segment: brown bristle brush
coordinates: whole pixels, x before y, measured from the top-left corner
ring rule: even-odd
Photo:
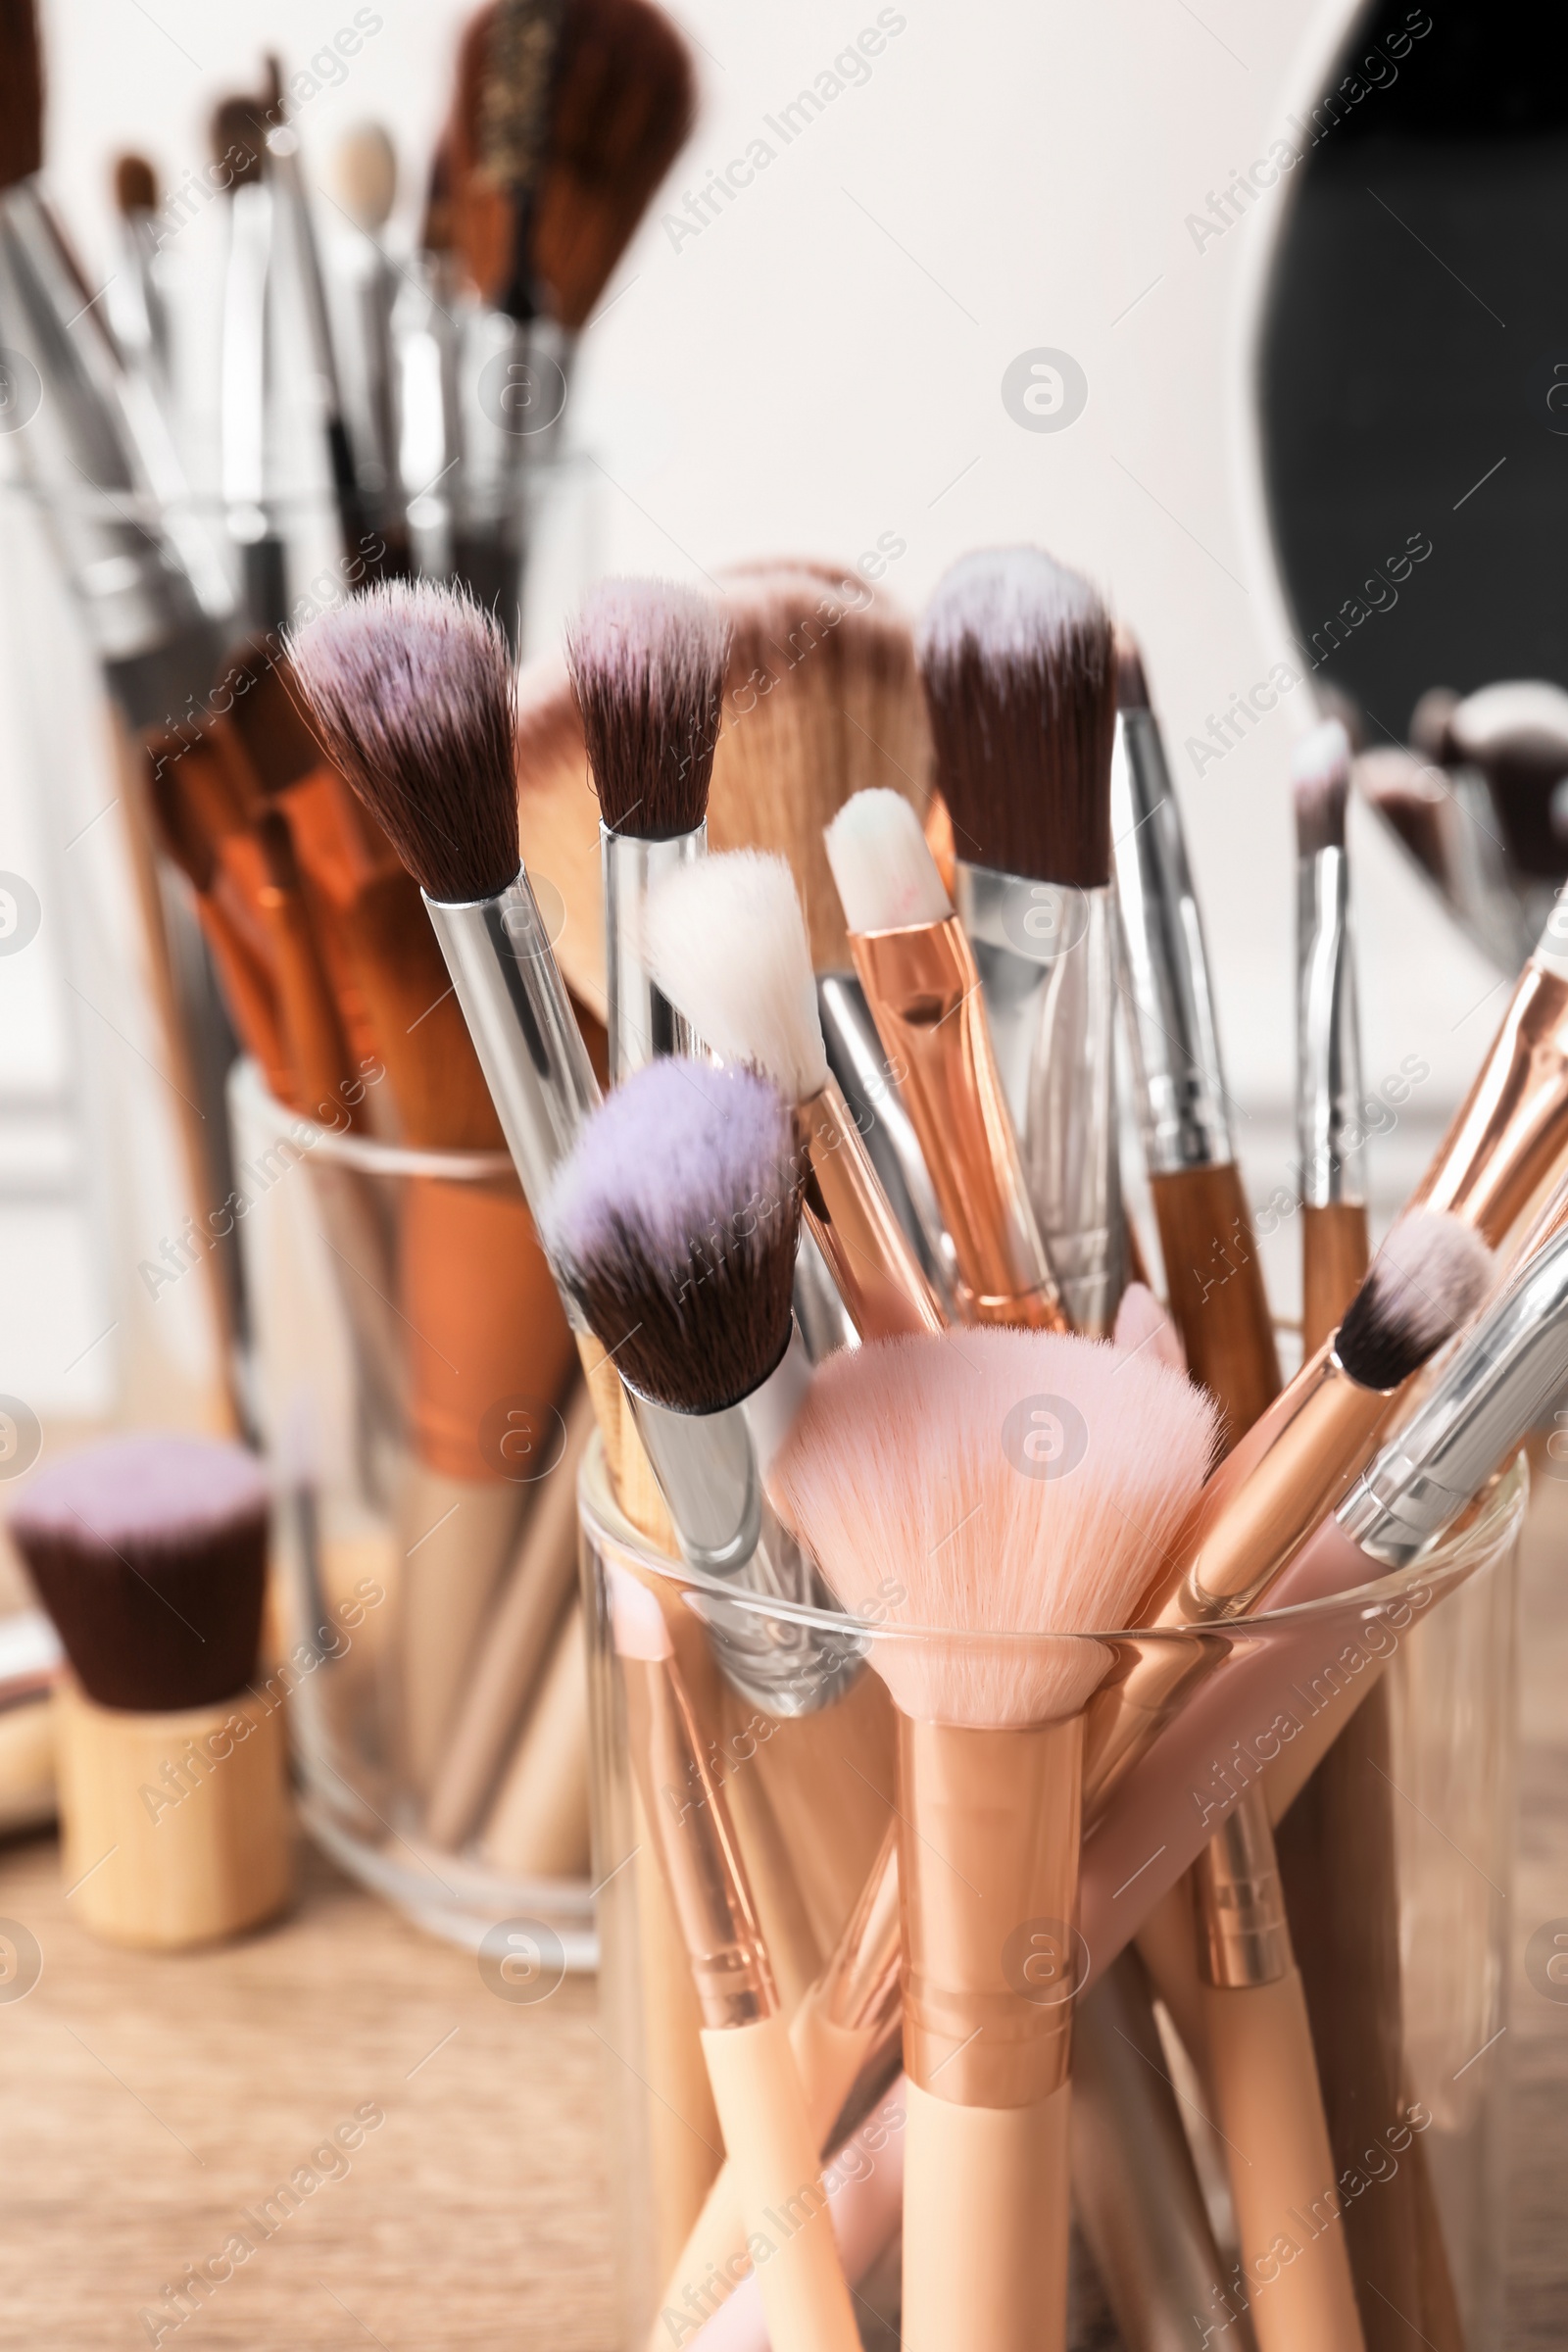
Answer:
[[[1065,2336],[1069,2088],[1084,1706],[1113,1665],[1113,1649],[1080,1637],[1124,1623],[1198,1494],[1212,1446],[1213,1413],[1200,1392],[1152,1358],[1055,1334],[990,1330],[870,1345],[823,1365],[773,1468],[772,1492],[849,1609],[873,1606],[889,1637],[870,1645],[899,1714],[898,1799],[904,1930],[906,2074],[903,2339],[909,2352],[984,2343],[990,2352],[1058,2352]]]
[[[57,1627],[72,1669],[59,1690],[58,1725],[64,1873],[82,1917],[109,1941],[174,1950],[235,1935],[271,1917],[287,1900],[293,1876],[282,1696],[255,1689],[267,1572],[269,1506],[266,1483],[255,1458],[239,1447],[156,1433],[114,1440],[49,1465],[30,1480],[6,1522],[40,1600]]]
[[[1115,1073],[1117,908],[1111,882],[1111,771],[1116,720],[1116,669],[1111,617],[1093,585],[1038,549],[977,552],[950,567],[930,600],[919,629],[918,654],[936,749],[937,780],[953,820],[956,843],[955,906],[978,966],[997,1062],[1015,1127],[1026,1186],[1070,1325],[1081,1332],[1108,1333],[1127,1275],[1126,1225],[1120,1192]]]

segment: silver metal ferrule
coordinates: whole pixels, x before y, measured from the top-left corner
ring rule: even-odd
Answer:
[[[647,840],[601,826],[609,1017],[609,1054],[612,1084],[616,1084],[658,1056],[695,1053],[698,1041],[688,1023],[653,981],[642,955],[643,911],[649,893],[673,872],[707,855],[707,822],[693,831],[662,840]]]
[[[1126,1022],[1149,1172],[1155,1176],[1232,1161],[1234,1156],[1200,912],[1192,884],[1178,805],[1171,785],[1158,725],[1152,711],[1134,710],[1118,712],[1111,775],[1111,826],[1125,972]]]
[[[1364,1137],[1354,962],[1348,925],[1348,870],[1345,850],[1331,846],[1299,860],[1298,871],[1298,1092],[1297,1132],[1302,1203],[1309,1207],[1364,1203]]]
[[[1559,1234],[1523,1267],[1479,1320],[1417,1411],[1365,1471],[1336,1514],[1341,1531],[1387,1569],[1403,1568],[1453,1523],[1568,1382],[1568,1236]]]
[[[685,1560],[697,1574],[723,1581],[766,1601],[816,1610],[835,1606],[813,1564],[779,1523],[765,1495],[765,1472],[803,1401],[811,1371],[797,1328],[780,1363],[752,1396],[710,1415],[679,1413],[625,1387],[635,1424],[660,1485]],[[777,1716],[802,1716],[839,1696],[862,1668],[866,1644],[855,1634],[835,1635],[765,1608],[730,1603],[713,1594],[697,1603],[726,1677],[742,1694]]]
[[[897,1073],[891,1069],[858,975],[851,971],[818,975],[817,997],[829,1065],[854,1112],[869,1155],[901,1224],[952,1321],[956,1319],[960,1277],[957,1259],[916,1134],[897,1093]]]
[[[1016,1131],[1026,1187],[1069,1321],[1076,1330],[1096,1334],[1109,1331],[1126,1279],[1126,1227],[1120,1188],[1114,1057],[1116,945],[1112,889],[1089,890],[1031,881],[959,860],[956,867],[956,908],[974,953],[999,1070]]]
[[[584,1120],[600,1100],[599,1089],[525,869],[498,897],[457,906],[424,899],[530,1209],[537,1224],[555,1172],[575,1142]]]

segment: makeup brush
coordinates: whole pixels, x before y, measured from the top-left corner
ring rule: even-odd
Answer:
[[[1553,792],[1568,771],[1568,694],[1556,683],[1534,679],[1496,683],[1483,688],[1453,705],[1446,717],[1443,758],[1478,769],[1484,778],[1516,873],[1555,887],[1568,869],[1568,850],[1553,814]]]
[[[672,583],[653,580],[607,580],[591,591],[566,637],[566,658],[601,812],[611,1076],[615,1083],[658,1054],[690,1051],[690,1037],[650,972],[642,933],[647,899],[665,878],[705,856],[708,792],[719,720],[728,634],[720,610],[709,597]]]
[[[407,574],[411,562],[400,452],[399,370],[392,326],[401,277],[379,242],[397,199],[398,159],[391,137],[380,123],[367,121],[342,136],[331,157],[330,175],[337,202],[358,235],[343,241],[341,265],[344,275],[344,372],[355,395],[352,436],[361,500],[387,551],[373,568]]]
[[[1260,1606],[1302,1543],[1346,1494],[1394,1417],[1403,1386],[1470,1317],[1493,1279],[1494,1260],[1476,1235],[1453,1215],[1408,1211],[1389,1236],[1340,1325],[1210,1478],[1191,1524],[1139,1603],[1138,1626],[1183,1628],[1235,1620]],[[1157,1731],[1181,1688],[1209,1663],[1196,1644],[1148,1644],[1117,1689],[1106,1691],[1092,1709],[1086,1768],[1086,1803],[1096,1809]]]
[[[1084,1705],[1110,1664],[1109,1653],[1080,1635],[1120,1622],[1178,1530],[1200,1487],[1213,1438],[1210,1409],[1196,1389],[1148,1359],[1054,1334],[992,1331],[869,1345],[822,1367],[773,1468],[773,1492],[849,1608],[892,1591],[903,1594],[870,1653],[900,1711],[899,1793],[905,1953],[905,2056],[907,2073],[903,2328],[911,2352],[961,2341],[1032,2349],[1063,2341],[1066,2285],[1068,2072]]]
[[[1179,810],[1138,649],[1130,634],[1116,635],[1117,709],[1110,817],[1125,974],[1123,1008],[1148,1171],[1172,1311],[1194,1376],[1221,1405],[1227,1446],[1234,1443],[1279,1392],[1280,1374],[1270,1314],[1232,1136],[1199,907],[1194,893]]]
[[[1364,799],[1385,820],[1423,873],[1448,898],[1450,878],[1445,810],[1449,797],[1440,769],[1429,760],[1397,746],[1376,747],[1357,756],[1352,764],[1353,782]]]
[[[56,1626],[72,1667],[57,1699],[64,1874],[93,1931],[118,1943],[172,1950],[237,1934],[271,1916],[287,1899],[293,1871],[282,1711],[254,1691],[267,1568],[268,1495],[258,1463],[241,1448],[157,1433],[112,1440],[46,1466],[30,1480],[6,1522],[37,1593]]]
[[[666,1056],[646,1066],[605,1100],[555,1181],[540,1227],[559,1278],[616,1365],[690,1566],[788,1602],[808,1600],[816,1589],[810,1568],[777,1524],[765,1499],[767,1469],[811,1377],[790,1308],[800,1198],[791,1116],[772,1085],[747,1071]],[[706,1613],[724,1673],[743,1694],[778,1714],[804,1713],[827,1702],[858,1670],[856,1645],[710,1601]]]
[[[726,1063],[760,1067],[793,1108],[795,1138],[806,1162],[805,1214],[856,1328],[863,1339],[941,1329],[946,1319],[882,1189],[842,1092],[828,1069],[803,914],[789,867],[782,858],[738,851],[702,859],[670,873],[651,892],[644,916],[644,956],[660,989],[701,1040]]]
[[[1361,1076],[1345,835],[1350,754],[1344,726],[1329,718],[1296,747],[1292,769],[1298,847],[1298,1149],[1300,1159],[1304,1353],[1313,1353],[1335,1329],[1364,1276],[1370,1252],[1360,1150]]]
[[[1448,1211],[1474,1226],[1490,1247],[1504,1248],[1552,1194],[1568,1163],[1568,902],[1559,902],[1548,918],[1513,992],[1497,1035],[1469,1093],[1409,1205]]]
[[[857,791],[891,788],[923,810],[929,790],[930,743],[908,622],[895,605],[845,566],[779,564],[738,567],[722,576],[732,640],[710,810],[710,846],[716,850],[753,849],[777,853],[789,860],[806,915],[813,968],[819,973],[847,971],[850,961],[842,911],[824,849],[823,830]]]
[[[562,901],[562,922],[554,947],[568,989],[608,1031],[609,1011],[601,811],[588,765],[580,714],[564,659],[552,650],[524,663],[517,677],[515,745],[518,785],[518,830],[525,863],[551,880]]]
[[[939,1199],[960,1273],[959,1308],[964,1320],[1059,1328],[1064,1318],[1025,1183],[1003,1083],[993,1053],[975,959],[936,869],[915,813],[899,795],[882,790],[857,795],[836,817],[826,836],[827,854],[843,905],[858,973]]]
[[[156,220],[161,198],[154,167],[142,156],[128,152],[117,158],[114,170],[114,193],[120,231],[121,266],[110,282],[107,297],[112,327],[122,351],[135,360],[167,399],[170,383],[170,318],[157,263],[162,241]]]
[[[1126,1237],[1117,1159],[1114,1045],[1116,933],[1111,879],[1110,770],[1117,704],[1111,619],[1090,583],[1034,549],[969,555],[948,570],[928,606],[918,636],[919,661],[936,749],[937,781],[956,828],[956,906],[980,974],[997,1060],[1018,1138],[1025,1182],[1072,1327],[1092,1333],[1108,1332],[1126,1277]]]
[[[769,2248],[759,2278],[773,2352],[855,2352],[859,2340],[820,2180],[817,2135],[811,2126],[722,1788],[712,1777],[659,1603],[627,1570],[609,1563],[611,1620],[626,1696],[629,1741],[643,1811],[680,1927],[703,2014],[702,2042],[747,2241]],[[697,1789],[701,1800],[676,1812],[663,1798],[668,1788]]]
[[[228,531],[241,553],[244,609],[252,628],[273,632],[285,625],[288,614],[285,547],[270,515],[268,438],[272,327],[270,316],[277,239],[273,195],[266,170],[266,127],[259,100],[234,96],[220,103],[212,118],[212,154],[227,197],[228,241],[220,299],[220,480]]]

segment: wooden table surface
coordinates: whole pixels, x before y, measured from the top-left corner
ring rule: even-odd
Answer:
[[[31,1839],[0,1852],[0,1916],[24,1923],[43,1950],[42,1977],[26,1999],[0,2004],[0,2333],[8,2344],[56,2352],[108,2352],[157,2341],[202,2352],[382,2345],[384,2352],[614,2352],[602,2128],[605,2051],[596,2034],[594,1985],[569,1978],[543,2004],[514,2007],[486,1991],[473,1959],[408,1926],[306,1850],[299,1909],[283,1927],[234,1949],[178,1959],[148,1959],[100,1946],[78,1928],[60,1886],[52,1839]],[[1568,2339],[1568,2012],[1527,1983],[1521,1960],[1531,1933],[1568,1908],[1568,1484],[1539,1481],[1522,1585],[1522,1759],[1510,2049],[1513,2083],[1509,2352],[1544,2352]],[[258,2245],[193,2317],[173,2328],[161,2291],[247,2228]],[[302,2166],[319,2181],[265,2237],[248,2219]],[[379,2115],[350,2155],[327,2148],[336,2128]]]

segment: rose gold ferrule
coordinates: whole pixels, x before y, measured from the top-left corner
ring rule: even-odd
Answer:
[[[1264,1788],[1258,1783],[1246,1792],[1199,1857],[1193,1869],[1200,1961],[1205,1982],[1220,1989],[1238,1989],[1266,1984],[1284,1977],[1292,1964],[1292,1947]]]
[[[940,1332],[947,1327],[945,1313],[896,1216],[838,1084],[831,1076],[820,1092],[796,1107],[797,1139],[808,1161],[804,1211],[831,1271],[843,1302],[862,1340]]]
[[[926,1161],[958,1261],[967,1321],[1064,1330],[1066,1321],[1027,1192],[1013,1127],[993,1050],[974,956],[956,915],[938,923],[850,936],[856,967]]]
[[[1138,1626],[1175,1633],[1231,1622],[1254,1610],[1309,1534],[1343,1497],[1373,1454],[1400,1395],[1364,1389],[1341,1367],[1330,1341],[1307,1362],[1225,1459],[1202,1490],[1192,1516],[1135,1613]],[[1098,1693],[1088,1706],[1086,1803],[1095,1811],[1162,1727],[1184,1687],[1206,1662],[1200,1644],[1171,1641],[1144,1644],[1123,1677]]]
[[[905,1964],[904,2010],[905,2066],[912,2081],[935,2097],[959,2106],[1009,2109],[1034,2106],[1067,2082],[1077,1963],[1076,1928],[1083,1721],[1081,1715],[1024,1729],[978,1729],[920,1723],[899,1714],[899,1857]]]
[[[778,2001],[753,1899],[721,1788],[713,1779],[678,1670],[671,1662],[621,1658],[630,1750],[644,1812],[688,1956],[705,2030],[721,2030],[759,2023],[776,2013]]]
[[[898,1824],[892,1821],[879,1854],[814,1990],[817,2007],[830,2024],[849,2032],[874,2034],[896,2016],[902,1987],[902,1973]]]
[[[1452,1212],[1474,1228],[1496,1249],[1527,1216],[1539,1210],[1568,1164],[1568,981],[1534,961],[1526,964],[1492,1052],[1409,1205]]]

